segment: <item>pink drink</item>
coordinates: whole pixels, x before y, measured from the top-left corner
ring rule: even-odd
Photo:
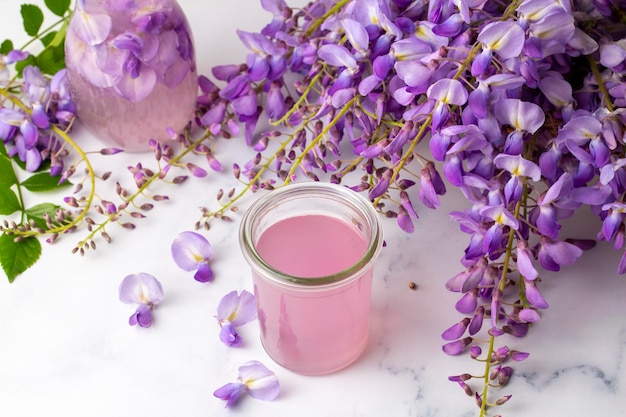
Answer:
[[[282,187],[266,194],[253,203],[242,219],[240,230],[240,242],[244,257],[251,266],[263,346],[271,358],[284,367],[300,374],[319,375],[337,371],[355,361],[364,349],[368,339],[372,268],[381,249],[383,240],[380,219],[369,201],[350,189],[340,185],[316,182],[305,182]]]
[[[281,288],[255,274],[255,287],[263,344],[268,353],[277,363],[302,374],[319,374],[333,372],[346,366],[355,360],[365,348],[368,336],[372,272],[370,268],[360,276],[346,283],[325,288]],[[365,255],[369,243],[356,226],[334,217],[323,215],[303,215],[282,220],[268,227],[261,235],[256,245],[258,253],[271,267],[288,275],[316,280],[316,277],[328,277],[352,267]]]

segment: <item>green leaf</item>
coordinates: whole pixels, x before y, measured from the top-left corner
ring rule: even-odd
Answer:
[[[14,49],[13,43],[11,40],[7,39],[0,44],[0,54],[6,55]]]
[[[46,7],[56,15],[62,17],[69,9],[71,0],[44,0]]]
[[[38,227],[45,229],[48,227],[44,219],[44,214],[47,213],[51,219],[55,218],[56,211],[60,206],[50,203],[43,203],[32,207],[26,210],[27,218],[34,220]]]
[[[22,209],[19,201],[14,191],[7,187],[0,187],[0,215],[8,215],[16,212]]]
[[[45,47],[51,44],[51,43],[54,39],[56,36],[56,31],[52,31],[47,33],[39,39],[41,40],[41,41],[44,46]]]
[[[8,188],[18,183],[13,166],[10,159],[4,154],[0,151],[0,188]]]
[[[65,181],[59,185],[60,176],[52,176],[47,172],[43,172],[30,176],[20,184],[30,191],[35,192],[49,191],[52,190],[66,187],[71,186],[71,183]]]
[[[9,282],[13,282],[15,278],[33,265],[39,258],[42,251],[41,244],[37,238],[33,237],[27,237],[16,243],[13,236],[2,234],[0,237],[0,264],[8,278]]]
[[[35,65],[39,67],[43,73],[53,75],[65,67],[65,57],[63,44],[55,47],[49,47],[45,49],[37,56],[35,61]]]
[[[42,10],[38,6],[30,4],[23,4],[21,7],[21,13],[23,21],[23,25],[25,30],[28,35],[32,36],[36,36],[38,33],[44,20],[44,16]]]

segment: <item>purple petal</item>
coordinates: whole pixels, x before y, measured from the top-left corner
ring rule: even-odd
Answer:
[[[139,325],[140,327],[147,328],[151,326],[152,322],[152,314],[151,307],[144,304],[138,306],[136,311],[129,319],[129,324],[134,326],[135,325]]]
[[[213,257],[213,250],[206,238],[198,233],[191,231],[187,231],[179,234],[173,242],[171,246],[171,253],[177,265],[184,270],[189,271],[198,269],[200,264],[204,264]]]
[[[468,326],[470,322],[470,318],[465,318],[452,326],[444,331],[441,336],[445,340],[453,340],[457,339],[463,335]]]
[[[261,4],[264,10],[268,11],[274,15],[277,16],[281,15],[283,11],[288,7],[284,0],[261,0]]]
[[[355,88],[345,88],[337,91],[333,94],[331,104],[332,102],[333,107],[337,108],[341,108],[347,103],[354,97],[356,92]]]
[[[482,327],[482,326],[484,319],[484,307],[481,306],[474,315],[471,320],[468,327],[468,333],[472,336],[478,333]]]
[[[515,361],[522,361],[526,359],[530,356],[530,354],[526,352],[515,351],[511,351],[510,354],[511,359]],[[508,367],[503,367],[502,369],[508,368],[507,370],[509,374],[509,376],[512,372],[512,368]]]
[[[624,62],[626,58],[626,50],[623,45],[616,43],[608,43],[600,45],[600,63],[608,68],[616,67]]]
[[[17,49],[9,52],[6,56],[5,64],[11,64],[25,59],[31,54],[28,52]]]
[[[490,218],[498,224],[506,225],[516,230],[519,228],[519,222],[509,211],[505,209],[503,205],[499,205],[495,206],[485,206],[480,209],[479,212],[482,215]]]
[[[456,105],[461,105],[465,104],[468,98],[468,93],[461,82],[454,79],[446,78],[439,80],[427,89],[427,96],[431,99],[439,101],[447,104]]]
[[[242,42],[246,47],[252,51],[261,55],[274,56],[281,56],[284,52],[282,49],[271,41],[265,36],[259,33],[251,33],[240,30],[237,30],[237,34]]]
[[[252,116],[256,114],[258,109],[257,101],[257,97],[255,93],[251,90],[251,94],[246,94],[241,96],[237,98],[232,101],[232,107],[236,114],[246,116]]]
[[[36,148],[26,149],[26,163],[25,167],[27,172],[35,172],[40,166],[42,161],[41,152]]]
[[[233,347],[238,347],[242,345],[242,340],[235,328],[231,322],[225,321],[227,322],[222,323],[219,335],[221,341],[228,346]]]
[[[252,81],[260,81],[266,79],[270,71],[270,67],[265,57],[255,54],[250,54],[247,59],[248,73],[249,79]]]
[[[389,72],[393,67],[395,63],[394,57],[390,54],[387,54],[376,57],[372,64],[373,73],[372,75],[376,80],[381,81],[386,79]]]
[[[541,168],[533,162],[524,158],[520,155],[516,155],[498,154],[493,161],[495,166],[501,169],[504,169],[513,175],[519,177],[528,177],[535,181],[539,181],[541,178]]]
[[[275,374],[264,365],[257,361],[250,361],[239,367],[239,377],[244,383],[250,396],[254,398],[266,401],[270,401],[276,398],[280,392],[279,382]]]
[[[533,281],[527,281],[525,287],[525,292],[528,302],[533,306],[537,308],[544,309],[550,307],[539,291],[535,285]]]
[[[414,225],[412,220],[407,211],[403,206],[399,206],[397,218],[397,223],[400,229],[408,233],[413,233],[415,229],[414,230]]]
[[[123,303],[132,304],[147,304],[157,305],[162,299],[164,294],[160,282],[152,275],[145,273],[139,273],[126,276],[121,283],[119,289],[119,298]]]
[[[517,256],[517,264],[519,272],[528,280],[533,280],[538,277],[538,273],[533,264],[531,258],[532,254],[528,248],[525,241],[520,241],[517,246],[518,247]]]
[[[152,68],[142,65],[141,70],[137,70],[137,73],[125,76],[116,84],[115,88],[123,97],[132,102],[138,102],[143,100],[151,94],[157,82],[157,74]]]
[[[18,126],[25,120],[26,116],[25,114],[19,111],[8,108],[0,108],[0,122],[5,123],[3,124],[14,126]]]
[[[350,43],[354,48],[363,53],[369,50],[369,38],[368,34],[363,25],[355,20],[347,18],[341,19],[341,24]]]
[[[434,69],[418,61],[412,60],[406,61],[398,61],[395,65],[396,72],[400,79],[405,82],[408,86],[426,90],[430,84],[431,79],[434,74]]]
[[[345,47],[334,44],[325,44],[319,48],[318,53],[319,57],[330,65],[338,67],[345,67],[349,69],[353,69],[357,67],[356,61],[352,55]]]
[[[457,355],[463,352],[464,350],[473,340],[471,337],[466,337],[466,338],[445,344],[442,348],[445,353],[449,355]]]
[[[491,63],[492,59],[492,52],[490,48],[486,48],[481,51],[481,53],[476,56],[472,62],[471,69],[471,74],[476,77],[480,76],[485,73],[487,69]]]
[[[588,187],[582,187],[576,188],[572,190],[571,196],[573,200],[584,204],[595,205],[601,205],[607,202],[610,198],[612,194],[612,189],[608,186],[604,186],[600,184],[596,184],[594,188]]]
[[[234,77],[240,75],[240,65],[219,65],[215,66],[211,69],[213,75],[217,80],[224,81],[230,81]]]
[[[231,322],[233,326],[238,327],[255,319],[257,315],[254,295],[243,289],[239,295],[236,290],[225,295],[220,301],[217,308],[217,317],[221,322],[222,320]]]
[[[358,89],[359,94],[363,96],[367,96],[375,89],[380,85],[381,81],[373,74],[363,79],[359,82]]]
[[[459,299],[455,305],[457,311],[463,314],[468,314],[473,313],[476,309],[477,305],[477,296],[476,292],[472,291],[466,293]]]
[[[581,256],[583,251],[576,245],[563,241],[554,241],[544,236],[541,241],[540,251],[544,251],[549,255],[551,259],[559,265],[571,265],[575,263],[577,259]]]
[[[499,101],[494,110],[497,119],[502,123],[512,126],[519,131],[525,131],[531,133],[535,133],[543,124],[545,120],[545,115],[541,107],[533,103],[522,101],[518,99],[504,99]]]
[[[218,124],[222,122],[224,118],[226,110],[226,105],[224,101],[221,101],[213,107],[204,114],[201,119],[203,125],[209,127],[214,124]]]
[[[478,36],[478,41],[482,42],[484,46],[492,50],[497,51],[501,58],[507,59],[517,57],[522,51],[525,40],[525,35],[524,31],[516,22],[510,21],[502,21],[500,22],[494,22],[487,25],[483,28]]]
[[[456,292],[461,292],[463,285],[467,279],[469,275],[469,271],[466,270],[459,273],[452,277],[446,282],[445,286],[449,291]]]
[[[268,92],[267,97],[266,111],[268,116],[271,120],[277,120],[281,118],[285,113],[285,99],[281,91],[280,85],[277,83],[272,83]]]
[[[75,21],[76,23],[73,27],[78,37],[86,43],[91,46],[100,44],[105,41],[111,30],[112,24],[111,16],[107,14],[90,14],[85,12],[84,10],[78,9],[75,14],[77,15]]]
[[[235,383],[229,383],[219,388],[214,392],[214,396],[223,400],[227,401],[225,406],[230,407],[238,400],[245,389],[245,385],[240,382]]]
[[[194,275],[194,279],[199,282],[207,282],[212,281],[214,277],[214,273],[207,261],[203,263],[200,263],[196,272]]]
[[[539,88],[546,97],[551,103],[559,108],[561,108],[573,102],[572,91],[572,85],[561,77],[546,77],[541,79],[539,84]]]
[[[435,189],[431,176],[431,173],[427,168],[421,169],[420,186],[418,193],[418,197],[421,202],[427,207],[434,209],[440,206],[440,202]]]
[[[392,170],[385,171],[380,179],[374,187],[370,190],[369,195],[369,199],[374,199],[384,194],[388,190],[390,183],[390,179],[392,174]]]
[[[529,323],[536,322],[540,320],[540,316],[538,312],[534,309],[526,308],[527,309],[522,309],[519,313],[519,317],[525,322]]]

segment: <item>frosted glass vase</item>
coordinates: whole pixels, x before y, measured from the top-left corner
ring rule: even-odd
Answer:
[[[187,19],[176,0],[79,0],[68,27],[65,45],[67,74],[79,121],[94,135],[112,146],[133,152],[149,150],[148,143],[152,138],[162,142],[169,140],[168,128],[180,133],[193,116],[197,97],[198,83],[192,35]]]

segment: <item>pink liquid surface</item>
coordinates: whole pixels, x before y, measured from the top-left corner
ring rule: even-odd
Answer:
[[[269,355],[278,363],[298,373],[314,375],[332,372],[345,367],[356,359],[365,347],[369,331],[369,317],[372,273],[369,269],[360,278],[340,287],[321,290],[313,288],[306,290],[281,288],[255,275],[254,279],[261,329],[262,342]],[[271,226],[263,232],[257,243],[257,252],[274,268],[291,275],[313,279],[337,273],[353,265],[364,255],[368,243],[355,226],[338,219],[321,215],[305,215],[283,220]]]

